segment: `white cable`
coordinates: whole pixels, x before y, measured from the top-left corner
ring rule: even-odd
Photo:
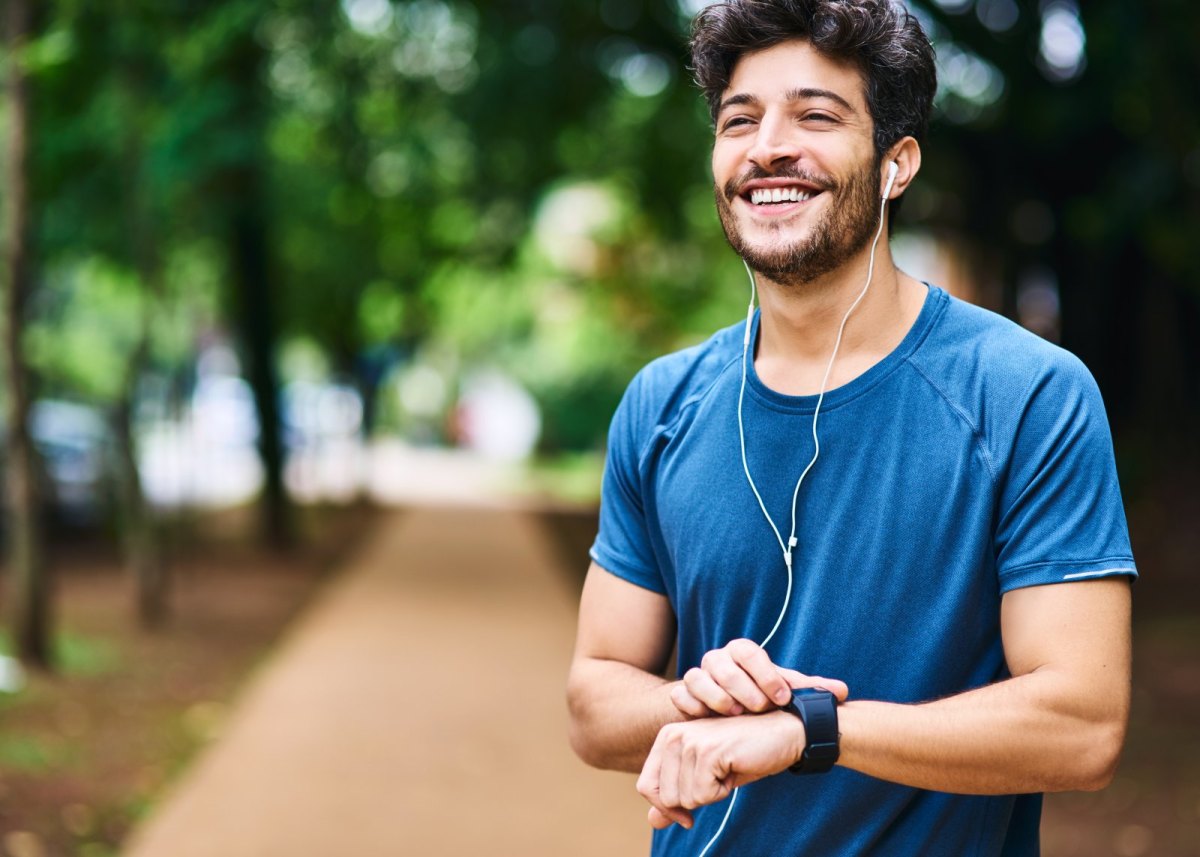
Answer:
[[[882,233],[884,208],[888,201],[885,193],[881,204],[878,228],[871,246],[866,283],[841,320],[834,346],[822,380],[813,416],[812,433],[814,444],[814,454],[797,481],[793,494],[791,508],[791,528],[786,546],[778,528],[770,515],[751,475],[747,458],[742,408],[747,378],[751,323],[756,297],[756,279],[747,262],[743,259],[751,284],[751,296],[743,340],[742,375],[737,411],[741,456],[745,475],[763,514],[783,551],[787,574],[787,587],[782,607],[773,627],[759,645],[764,649],[780,627],[788,608],[793,587],[793,567],[792,550],[796,545],[797,503],[800,487],[819,456],[818,418],[829,378],[840,347],[848,319],[864,298],[872,281],[876,248]],[[735,787],[731,793],[727,809],[719,827],[700,853],[699,857],[705,857],[723,832],[730,817],[740,789]]]
[[[699,857],[705,857],[716,842],[723,832],[730,817],[739,792],[738,787],[732,791],[726,812],[717,831],[705,846]]]

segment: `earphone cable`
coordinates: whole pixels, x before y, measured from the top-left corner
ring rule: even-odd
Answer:
[[[748,464],[743,417],[743,402],[747,379],[752,320],[756,297],[756,279],[747,262],[742,260],[750,279],[751,294],[743,340],[742,376],[738,399],[737,416],[742,464],[749,485],[765,518],[783,551],[787,574],[787,586],[784,601],[773,627],[759,645],[764,649],[780,628],[790,603],[794,580],[792,551],[796,545],[798,495],[802,484],[819,457],[818,418],[833,365],[839,352],[848,319],[864,298],[872,281],[877,246],[884,227],[883,214],[889,198],[885,190],[880,208],[879,223],[870,251],[866,283],[841,320],[834,346],[822,380],[812,422],[814,453],[808,464],[801,473],[793,492],[791,507],[791,528],[786,545],[752,477]],[[705,857],[725,830],[738,796],[739,788],[735,787],[731,792],[727,809],[717,830],[700,853],[699,857]],[[891,180],[887,185],[890,192]]]

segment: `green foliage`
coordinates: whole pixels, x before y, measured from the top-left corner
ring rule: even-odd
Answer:
[[[0,737],[0,767],[8,771],[33,773],[48,771],[62,766],[64,759],[60,746],[42,738],[24,734],[11,734]]]
[[[56,665],[65,676],[94,676],[103,675],[117,669],[120,664],[120,656],[117,648],[106,639],[85,635],[72,631],[64,631],[56,636],[54,643]],[[0,631],[0,654],[11,654],[13,650],[11,640],[6,631]]]
[[[116,671],[120,666],[120,656],[116,646],[103,638],[89,636],[67,631],[59,634],[56,639],[56,661],[65,675],[98,676]]]
[[[686,77],[686,19],[676,3],[425,0],[219,0],[202,5],[131,0],[100,4],[61,0],[47,5],[41,35],[25,53],[38,90],[35,162],[38,249],[46,292],[28,328],[29,352],[50,386],[100,400],[114,396],[141,312],[151,312],[156,365],[185,366],[201,331],[225,324],[237,307],[223,233],[245,194],[239,171],[262,168],[277,313],[286,336],[326,351],[334,374],[359,372],[365,354],[449,350],[455,371],[486,363],[504,367],[530,385],[545,409],[548,448],[596,448],[612,406],[631,373],[657,353],[691,344],[741,317],[745,280],[714,217],[707,163],[711,134],[701,99]],[[1190,250],[1200,226],[1200,115],[1191,92],[1199,72],[1188,34],[1200,28],[1200,6],[1177,0],[1151,8],[1100,0],[1082,9],[1087,65],[1076,76],[1054,80],[1038,57],[1043,14],[1026,3],[1008,27],[988,29],[983,4],[912,4],[934,30],[944,82],[921,178],[902,214],[908,228],[968,238],[1013,312],[1022,276],[1040,266],[1058,272],[1065,340],[1098,373],[1119,422],[1143,405],[1135,362],[1104,351],[1117,320],[1144,310],[1130,282],[1158,283],[1182,319],[1196,318],[1200,257]],[[1049,229],[1022,231],[1022,211],[1049,212]]]
[[[129,359],[138,339],[146,300],[139,282],[127,272],[100,258],[93,257],[74,264],[67,262],[48,272],[41,298],[54,306],[30,324],[25,333],[25,345],[30,365],[42,377],[90,399],[106,402],[116,398],[127,383]]]

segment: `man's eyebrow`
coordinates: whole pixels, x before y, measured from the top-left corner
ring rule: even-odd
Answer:
[[[844,97],[833,91],[819,88],[797,88],[787,92],[785,96],[786,100],[793,101],[816,99],[825,99],[830,100],[852,113],[858,112],[854,106],[847,101]]]
[[[851,113],[857,113],[857,109],[843,97],[834,91],[817,88],[804,87],[790,90],[785,94],[786,101],[798,101],[816,99],[826,99],[834,102]],[[758,97],[749,93],[737,93],[723,100],[720,104],[718,110],[718,115],[728,107],[742,105],[757,105],[761,103]]]
[[[748,93],[738,93],[723,100],[720,104],[718,110],[718,114],[722,112],[728,107],[742,105],[756,105],[760,103],[760,99],[753,95]]]

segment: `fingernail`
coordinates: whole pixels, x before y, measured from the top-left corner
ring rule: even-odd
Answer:
[[[735,704],[731,706],[730,713],[735,716],[743,714],[746,710],[739,704]]]
[[[777,691],[775,695],[775,700],[777,704],[782,705],[786,704],[790,700],[792,695],[790,691],[784,688]]]

